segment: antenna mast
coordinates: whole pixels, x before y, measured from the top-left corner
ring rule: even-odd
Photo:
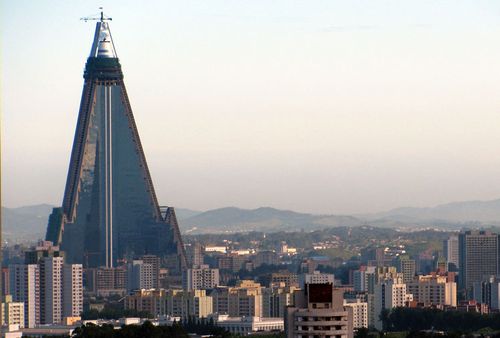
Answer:
[[[100,11],[100,16],[97,16],[83,17],[79,19],[82,20],[86,22],[89,21],[98,21],[102,22],[107,21],[112,21],[112,18],[110,17],[105,16],[103,13],[103,7],[99,7]]]

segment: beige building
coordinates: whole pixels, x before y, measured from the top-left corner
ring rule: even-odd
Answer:
[[[393,266],[377,266],[375,270],[375,282],[378,283],[382,282],[382,281],[400,278],[403,278],[403,274],[397,272],[397,268]]]
[[[24,328],[25,323],[24,310],[24,302],[12,302],[12,296],[8,295],[4,298],[5,302],[1,304],[2,321],[2,325],[19,325],[20,328]]]
[[[285,319],[285,331],[288,338],[305,338],[324,337],[349,338],[353,337],[352,309],[348,307],[343,307],[343,292],[339,289],[335,289],[331,283],[323,284],[306,284],[305,289],[297,292],[295,299],[295,306],[287,308]]]
[[[172,316],[184,318],[194,317],[195,318],[206,318],[213,313],[213,301],[212,297],[207,295],[205,290],[194,290],[190,291],[182,290],[168,290],[166,300],[166,314]]]
[[[294,286],[298,287],[299,284],[298,279],[298,275],[295,273],[285,271],[283,272],[272,273],[271,276],[271,286],[276,285],[280,285],[281,283],[285,283],[285,286]]]
[[[166,315],[183,318],[193,317],[198,318],[204,318],[213,313],[213,304],[212,297],[207,295],[205,290],[192,290],[194,291],[154,289],[147,290],[144,289],[136,291],[125,298],[125,308],[148,312],[156,317]]]
[[[260,284],[250,280],[243,280],[238,283],[236,287],[220,287],[215,289],[212,293],[214,300],[214,312],[221,314],[226,314],[232,317],[253,316],[258,317],[262,317],[263,313],[262,300],[262,292],[263,288]]]
[[[90,295],[95,295],[99,297],[107,297],[111,295],[115,295],[124,296],[127,292],[127,271],[125,266],[118,266],[120,267],[108,268],[104,267],[94,268],[88,268],[84,270],[86,281],[86,293]]]
[[[445,275],[443,276],[432,274],[430,275],[418,276],[411,282],[407,283],[407,292],[412,294],[414,302],[423,304],[424,306],[441,305],[457,306],[457,287],[456,283]]]
[[[125,298],[124,305],[125,309],[132,309],[138,311],[144,311],[149,313],[154,316],[166,315],[166,299],[167,295],[166,290],[160,289],[153,289],[149,290],[141,289],[143,290],[138,290],[129,295]]]
[[[110,268],[102,267],[98,268],[96,272],[97,276],[96,280],[97,296],[108,296],[112,294],[124,295],[126,293],[127,283],[127,272],[126,268],[122,266],[123,267]]]
[[[350,299],[348,300],[344,300],[344,306],[352,308],[353,327],[354,329],[363,328],[368,328],[369,324],[368,323],[368,302],[365,302],[359,299]]]

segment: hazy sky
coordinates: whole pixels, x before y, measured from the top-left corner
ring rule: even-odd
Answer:
[[[39,203],[61,204],[83,82],[83,68],[91,46],[95,23],[78,21],[80,17],[96,14],[101,4],[112,18],[111,30],[125,75],[125,81],[160,204],[204,210],[224,206],[251,208],[266,206],[318,213],[351,213],[375,211],[401,206],[427,206],[459,200],[500,198],[500,1],[492,1],[315,0],[293,1],[252,0],[244,1],[5,1],[1,6],[2,82],[2,145],[3,205],[16,206]]]

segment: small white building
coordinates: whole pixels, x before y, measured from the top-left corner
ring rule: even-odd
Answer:
[[[225,253],[227,252],[227,248],[224,246],[205,246],[205,252],[214,252]]]
[[[20,329],[19,325],[15,324],[13,324],[9,325],[3,326],[1,331],[2,337],[9,338],[21,338],[23,334],[21,330]]]
[[[120,318],[119,321],[120,325],[137,325],[141,324],[141,318],[135,317],[123,317],[125,318]]]
[[[314,271],[313,273],[309,273],[303,274],[299,276],[299,282],[301,287],[303,288],[305,284],[323,284],[330,283],[334,285],[335,278],[334,274],[322,273],[319,271]]]
[[[284,318],[273,318],[251,317],[230,317],[227,315],[217,315],[217,314],[212,317],[216,326],[222,327],[231,333],[242,335],[248,335],[252,333],[259,332],[280,331],[284,330]]]

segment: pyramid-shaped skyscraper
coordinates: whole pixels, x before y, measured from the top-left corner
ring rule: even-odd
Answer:
[[[175,214],[174,209],[159,206],[124,83],[122,69],[113,42],[108,23],[101,13],[101,19],[97,22],[93,45],[84,70],[84,84],[62,207],[54,209],[49,218],[46,239],[60,246],[66,254],[67,261],[73,263],[83,263],[85,267],[112,266],[125,259],[131,259],[147,254],[159,255],[167,265],[183,269],[186,264],[185,253]]]

